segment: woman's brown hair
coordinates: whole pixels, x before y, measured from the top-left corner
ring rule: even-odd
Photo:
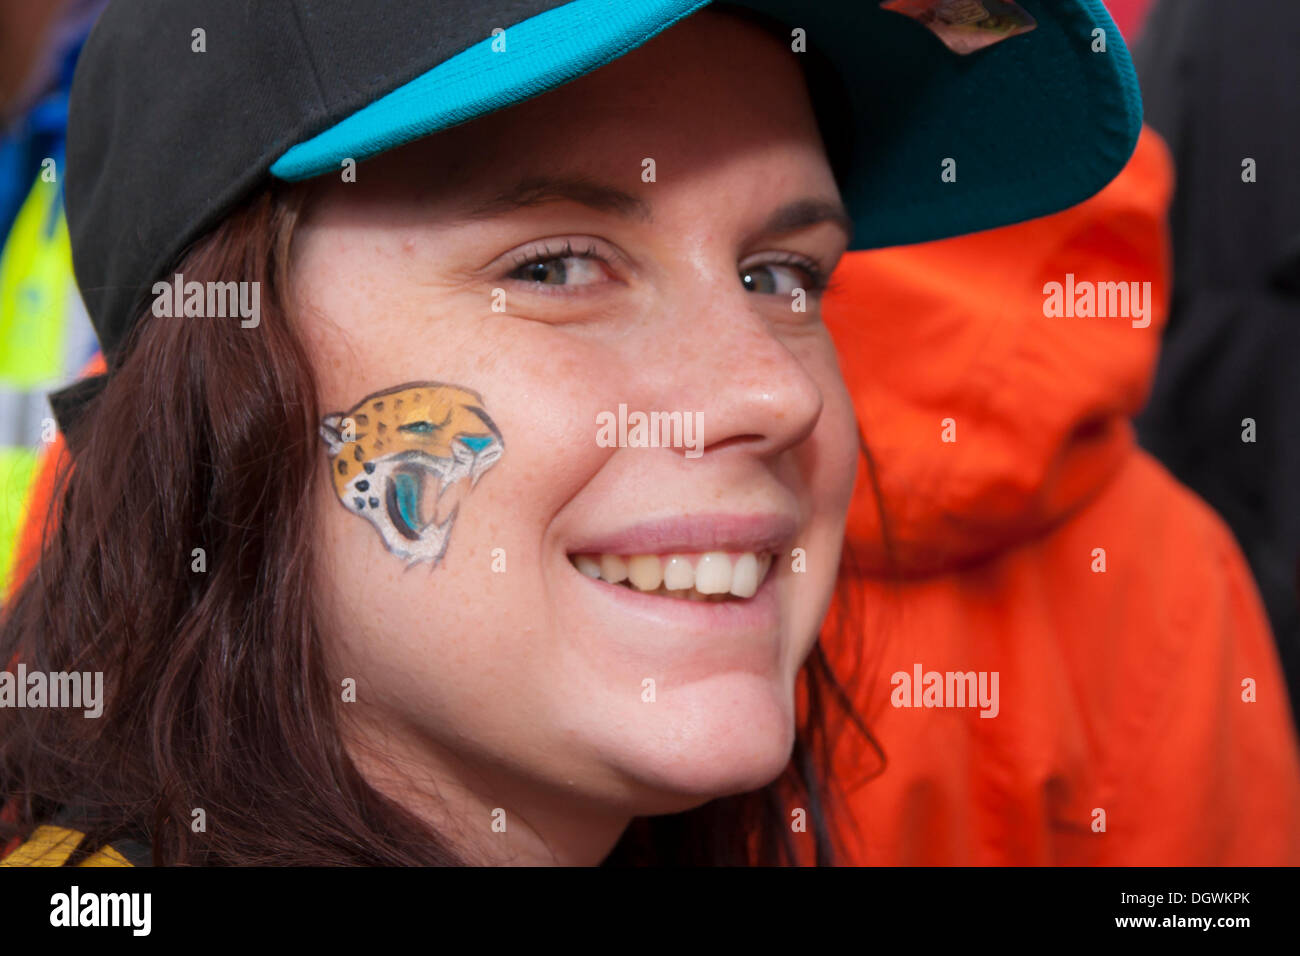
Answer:
[[[435,865],[464,863],[450,841],[372,787],[357,771],[340,740],[338,683],[327,674],[321,634],[312,612],[311,492],[320,464],[316,379],[287,307],[289,250],[303,195],[299,187],[272,186],[248,200],[190,249],[176,269],[190,282],[260,282],[260,324],[247,330],[229,318],[160,319],[145,311],[103,391],[66,435],[70,462],[60,470],[41,553],[0,619],[0,660],[41,672],[103,672],[105,709],[98,719],[63,708],[0,708],[0,845],[58,817],[87,835],[70,863],[113,841],[134,840],[151,847],[155,865]],[[792,761],[781,779],[756,792],[712,801],[693,811],[634,821],[607,860],[608,864],[833,862],[836,832],[830,755],[841,730],[857,731],[876,748],[819,643],[800,673],[801,714]],[[850,608],[855,590],[846,566],[831,615],[839,640],[862,641],[861,616]],[[795,805],[807,810],[807,834],[792,834],[790,811]],[[207,828],[191,829],[200,808]]]

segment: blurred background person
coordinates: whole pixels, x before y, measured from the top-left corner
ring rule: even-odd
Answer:
[[[1098,196],[1056,215],[951,240],[847,255],[824,308],[875,466],[874,483],[860,478],[846,541],[862,557],[859,586],[869,625],[856,646],[830,645],[833,665],[863,675],[862,711],[885,756],[875,764],[859,749],[841,748],[845,778],[865,781],[849,795],[859,827],[851,854],[856,863],[895,865],[1200,865],[1300,863],[1300,754],[1273,635],[1248,564],[1224,520],[1137,444],[1132,421],[1149,395],[1171,294],[1188,265],[1170,258],[1169,208],[1176,168],[1159,134],[1147,127],[1127,168]],[[1150,312],[1136,324],[1127,316],[1047,316],[1045,288],[1069,274],[1084,282],[1150,283]],[[925,700],[920,675],[976,674],[992,692],[988,701]],[[1147,12],[1142,3],[1114,3],[1118,22],[1135,31]],[[1226,243],[1239,239],[1234,206],[1225,202],[1217,226]],[[1192,416],[1172,443],[1196,446],[1203,419]],[[1211,474],[1227,453],[1218,446],[1202,463]],[[1235,368],[1237,387],[1249,385],[1251,364]],[[1222,36],[1201,22],[1207,43]]]
[[[861,560],[857,583],[867,620],[858,642],[836,644],[834,621],[823,634],[838,674],[861,674],[860,710],[885,755],[877,765],[861,747],[841,746],[841,779],[866,782],[848,795],[860,833],[848,836],[854,863],[885,865],[1276,865],[1300,863],[1300,752],[1270,628],[1249,568],[1222,518],[1137,445],[1131,421],[1150,388],[1171,284],[1166,214],[1173,181],[1171,157],[1157,134],[1146,128],[1125,171],[1097,196],[1058,214],[944,241],[849,254],[839,267],[823,308],[877,473],[876,487],[860,476],[848,521],[846,544]],[[1143,315],[1046,315],[1044,287],[1071,274],[1081,283],[1150,283],[1150,313]]]
[[[76,57],[104,0],[0,0],[0,597],[5,593],[11,570],[11,555],[42,445],[53,439],[53,419],[46,393],[73,379],[97,348],[74,278],[62,201],[62,177],[68,92]]]
[[[1268,611],[1294,704],[1300,700],[1300,374],[1300,111],[1300,5],[1269,0],[1241,0],[1228,4],[1199,0],[1161,0],[1149,13],[1135,56],[1148,122],[1166,138],[1176,163],[1177,181],[1170,212],[1174,273],[1170,313],[1151,396],[1137,423],[1140,442],[1224,516],[1249,560]]]

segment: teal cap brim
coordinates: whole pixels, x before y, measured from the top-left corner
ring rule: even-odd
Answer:
[[[1119,173],[1136,146],[1143,116],[1137,78],[1124,41],[1100,0],[1017,0],[1037,22],[1034,29],[961,56],[915,19],[879,7],[878,0],[747,0],[735,3],[805,31],[808,46],[829,58],[848,94],[851,167],[839,185],[856,227],[851,249],[875,248],[937,239],[1018,222],[1059,211],[1091,197]],[[505,28],[505,51],[496,52],[491,35],[287,151],[269,169],[274,177],[294,181],[337,172],[345,158],[357,161],[544,93],[613,61],[707,4],[707,0],[575,0]]]

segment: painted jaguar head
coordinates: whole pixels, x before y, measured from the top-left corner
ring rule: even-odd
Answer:
[[[390,550],[410,566],[427,560],[435,567],[445,553],[460,501],[502,454],[504,447],[500,432],[484,409],[478,393],[452,385],[425,382],[410,383],[367,396],[349,411],[327,415],[319,431],[327,446],[334,488],[343,507],[372,523]]]

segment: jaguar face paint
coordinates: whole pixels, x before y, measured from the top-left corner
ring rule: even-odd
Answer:
[[[437,382],[408,383],[367,396],[349,411],[326,415],[319,431],[326,444],[334,488],[344,508],[372,523],[389,549],[409,566],[428,560],[435,568],[445,552],[462,497],[502,455],[504,447],[500,432],[484,409],[480,395],[470,390]]]

